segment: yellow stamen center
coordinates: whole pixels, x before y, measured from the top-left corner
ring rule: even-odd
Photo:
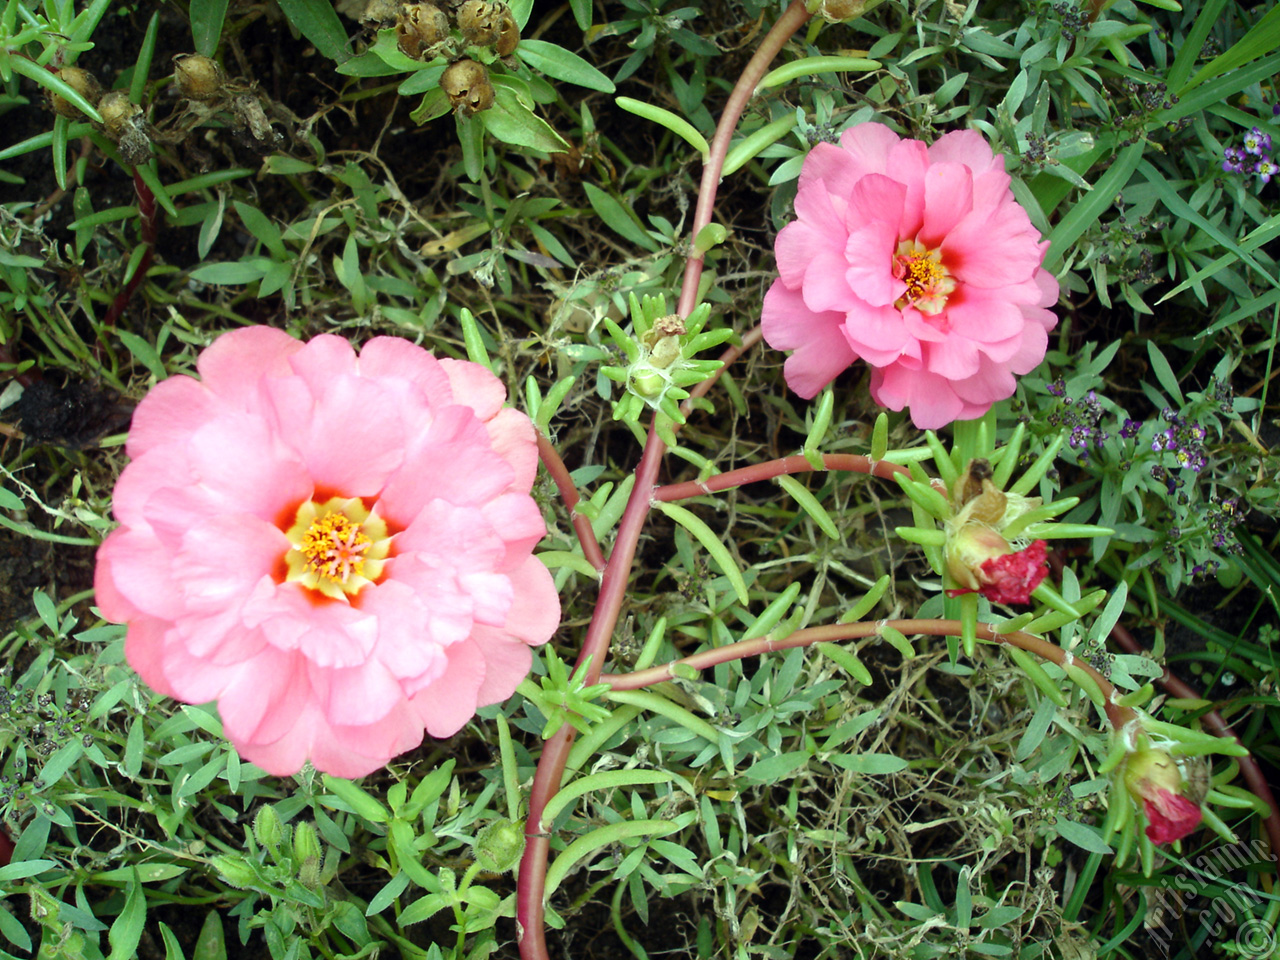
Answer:
[[[317,574],[340,583],[346,583],[351,574],[362,577],[364,568],[362,555],[373,543],[347,517],[339,513],[332,513],[314,521],[304,535],[300,548],[308,568]]]
[[[323,503],[307,500],[298,507],[294,524],[284,532],[292,546],[285,555],[285,578],[333,599],[345,599],[357,595],[363,587],[378,580],[381,576],[390,553],[391,539],[386,522],[371,511],[360,498],[333,497]]]
[[[894,305],[899,309],[910,305],[926,315],[938,315],[945,307],[947,298],[956,288],[956,282],[942,262],[940,250],[929,250],[914,241],[902,241],[895,255],[892,269],[894,277],[906,283],[907,289]]]

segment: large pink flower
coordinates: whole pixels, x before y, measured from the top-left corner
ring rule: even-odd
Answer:
[[[1047,246],[1011,193],[1002,160],[976,131],[951,132],[929,147],[919,140],[903,140],[882,124],[864,123],[845,131],[839,145],[818,143],[804,162],[795,204],[797,219],[779,232],[776,247],[779,275],[764,299],[762,322],[765,339],[775,348],[795,351],[784,364],[788,385],[802,397],[812,397],[859,357],[872,366],[871,393],[876,402],[896,411],[908,407],[917,427],[935,429],[958,419],[973,419],[1015,391],[1014,375],[1027,373],[1042,361],[1056,317],[1049,309],[1057,300],[1058,283],[1041,265]]]
[[[217,700],[226,734],[243,756],[276,775],[293,774],[308,759],[319,769],[345,778],[363,775],[419,744],[425,731],[437,737],[455,733],[480,706],[506,699],[531,667],[530,645],[545,642],[559,625],[559,603],[550,575],[530,551],[546,532],[541,513],[529,494],[537,466],[535,431],[527,416],[504,407],[504,386],[478,364],[435,357],[402,339],[374,338],[357,354],[343,338],[325,335],[304,344],[275,329],[256,327],[224,334],[198,358],[199,380],[179,375],[159,383],[136,409],[126,451],[132,459],[115,488],[114,511],[121,524],[100,547],[95,582],[99,607],[108,619],[128,624],[126,654],[131,664],[156,691],[193,704]]]

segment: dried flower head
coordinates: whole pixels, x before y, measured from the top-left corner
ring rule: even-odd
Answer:
[[[196,54],[185,54],[174,57],[174,82],[180,96],[191,100],[206,101],[215,99],[221,95],[224,81],[221,69],[215,61],[208,57]]]
[[[400,7],[395,26],[398,46],[406,55],[416,59],[428,59],[428,50],[449,37],[449,25],[447,16],[432,3],[418,3],[405,3]]]
[[[442,75],[440,85],[448,97],[453,108],[468,116],[487,109],[493,105],[495,97],[494,89],[489,81],[487,69],[475,60],[465,59],[451,64]]]
[[[88,71],[78,67],[65,67],[58,71],[58,77],[92,105],[96,106],[102,95],[102,87],[94,75]],[[73,103],[59,94],[52,93],[49,98],[52,109],[61,116],[76,120],[85,119],[85,114]]]

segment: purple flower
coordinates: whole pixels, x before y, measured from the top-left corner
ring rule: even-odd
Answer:
[[[1253,127],[1243,138],[1244,149],[1245,153],[1261,156],[1271,150],[1272,144],[1270,135],[1257,127]]]
[[[1222,168],[1225,173],[1239,173],[1245,171],[1244,162],[1245,155],[1244,151],[1234,147],[1228,147],[1224,149],[1224,159],[1222,163]]]
[[[1128,439],[1137,436],[1142,424],[1138,421],[1129,418],[1125,418],[1124,424],[1120,431],[1120,437]]]
[[[1269,157],[1265,157],[1254,165],[1254,171],[1258,176],[1261,184],[1269,183],[1272,176],[1277,174],[1280,170],[1277,166],[1276,162]]]

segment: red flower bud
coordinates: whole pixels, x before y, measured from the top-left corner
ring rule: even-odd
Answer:
[[[1182,771],[1173,757],[1163,750],[1143,749],[1135,752],[1127,759],[1124,773],[1125,785],[1135,802],[1140,802],[1147,820],[1146,835],[1153,843],[1160,844],[1172,842],[1187,836],[1200,825],[1202,818],[1201,806],[1183,794],[1186,786]]]

